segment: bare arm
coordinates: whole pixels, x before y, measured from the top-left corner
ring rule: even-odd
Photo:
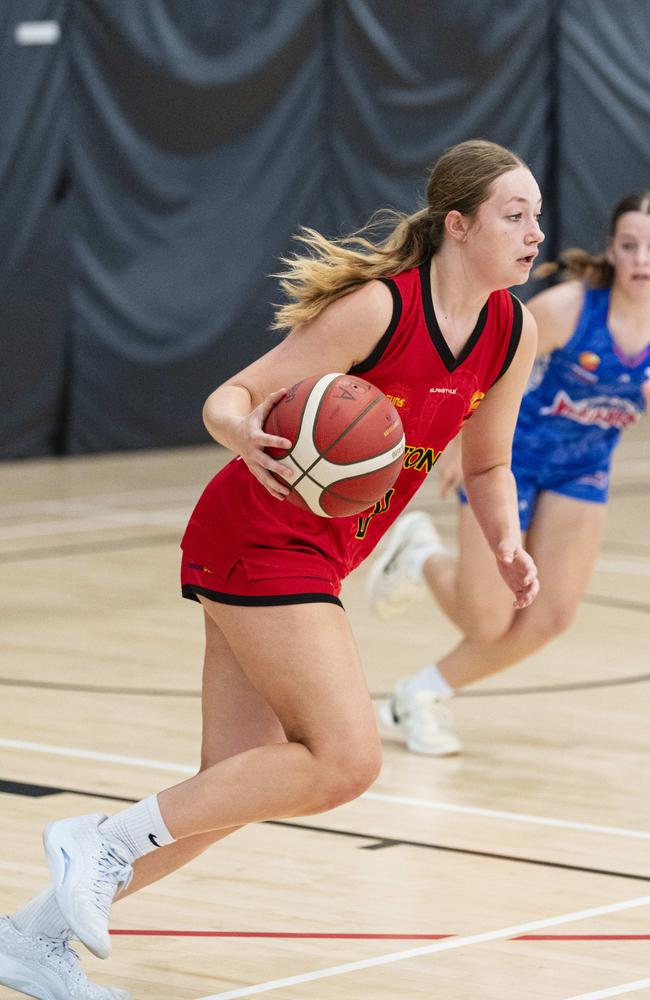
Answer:
[[[581,282],[574,280],[564,282],[538,293],[527,302],[527,307],[536,322],[538,334],[537,354],[542,355],[548,354],[566,344],[575,330],[584,300],[584,288]]]
[[[507,372],[485,398],[462,431],[462,455],[464,483],[470,504],[491,549],[495,555],[501,575],[515,595],[515,607],[524,607],[531,603],[538,590],[536,569],[533,560],[522,548],[515,480],[510,469],[512,441],[521,399],[535,355],[536,345],[536,322],[524,306],[522,335],[516,354]]]
[[[575,330],[584,299],[584,287],[579,281],[568,281],[541,292],[529,300],[526,308],[532,314],[537,326],[537,355],[546,355],[566,344]],[[448,445],[436,466],[441,496],[444,498],[459,487],[463,479],[461,456],[463,432]]]
[[[368,356],[387,328],[392,314],[392,295],[382,282],[372,281],[331,304],[311,322],[295,329],[279,344],[252,364],[218,387],[207,399],[203,409],[204,424],[215,440],[241,456],[257,479],[277,498],[282,499],[290,490],[274,476],[289,477],[291,472],[265,452],[266,447],[289,448],[293,442],[264,433],[263,427],[269,412],[290,386],[310,375],[331,372],[346,372],[356,363]]]

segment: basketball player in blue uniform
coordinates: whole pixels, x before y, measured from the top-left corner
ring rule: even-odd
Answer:
[[[403,515],[392,528],[384,550],[371,569],[368,581],[369,602],[380,618],[394,618],[429,588],[446,614],[465,634],[453,651],[397,684],[389,704],[380,709],[384,725],[413,751],[441,757],[462,750],[447,703],[456,690],[516,663],[538,650],[570,625],[590,578],[600,548],[613,453],[622,432],[646,410],[650,384],[650,190],[624,198],[614,209],[606,253],[595,258],[578,249],[566,251],[558,264],[537,269],[542,276],[558,269],[568,279],[528,301],[539,330],[538,358],[522,404],[514,438],[512,468],[517,483],[521,528],[539,571],[540,593],[533,605],[518,612],[489,559],[487,547],[461,488],[458,558],[444,548],[427,514],[416,511]],[[461,445],[457,439],[438,465],[443,496],[461,482]]]

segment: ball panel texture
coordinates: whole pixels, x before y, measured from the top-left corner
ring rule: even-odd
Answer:
[[[292,448],[288,450],[269,448],[269,453],[294,470],[288,501],[326,517],[350,516],[365,510],[379,500],[393,484],[401,468],[404,450],[404,435],[399,415],[382,391],[362,379],[348,375],[334,373],[322,376],[311,376],[292,387],[270,412],[265,425],[265,431],[292,440]]]

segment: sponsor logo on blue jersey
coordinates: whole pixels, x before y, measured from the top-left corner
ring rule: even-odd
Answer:
[[[623,430],[638,419],[639,413],[636,407],[628,400],[609,396],[598,396],[573,401],[565,390],[558,390],[551,404],[540,409],[540,414],[546,416],[560,416],[584,425],[594,425],[606,430],[613,428]]]

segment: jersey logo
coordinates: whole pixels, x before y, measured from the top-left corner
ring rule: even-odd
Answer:
[[[476,410],[485,396],[484,392],[478,390],[473,393],[470,401],[468,410],[463,417],[461,426],[468,420]]]
[[[550,406],[540,408],[540,415],[551,415],[564,417],[583,425],[594,425],[606,430],[613,428],[623,430],[638,419],[639,413],[636,407],[629,401],[615,397],[607,397],[603,396],[573,401],[564,390],[559,390]]]
[[[580,354],[578,360],[581,366],[591,372],[594,372],[599,367],[601,360],[597,354],[589,351],[585,351]]]
[[[369,383],[361,384],[358,382],[346,382],[341,380],[331,396],[335,398],[350,400],[356,400],[360,395],[365,394],[373,388]]]
[[[355,539],[365,539],[372,518],[379,514],[386,513],[389,509],[391,500],[395,492],[391,487],[383,497],[374,504],[369,513],[360,515],[358,518],[357,530],[355,534]]]
[[[594,384],[598,382],[598,375],[591,370],[589,370],[574,362],[569,367],[572,374],[582,382],[585,383]]]
[[[434,448],[429,448],[412,446],[406,445],[403,465],[403,469],[414,469],[417,471],[423,471],[428,474],[439,457],[442,452],[436,452]]]

